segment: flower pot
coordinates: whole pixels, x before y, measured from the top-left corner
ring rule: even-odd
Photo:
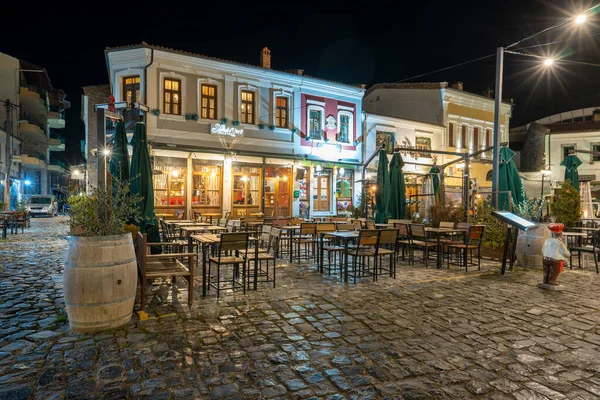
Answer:
[[[135,252],[131,235],[128,233],[123,235],[90,237],[70,237],[63,275],[63,282],[65,302],[71,331],[79,333],[92,333],[118,327],[129,322],[132,316],[137,286],[137,269]]]
[[[519,266],[530,268],[542,268],[543,264],[542,247],[546,239],[551,238],[553,233],[548,228],[548,224],[544,223],[537,223],[538,228],[525,231],[519,231],[516,249],[517,262]]]

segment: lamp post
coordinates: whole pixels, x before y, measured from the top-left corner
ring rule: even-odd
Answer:
[[[497,209],[498,205],[499,172],[500,116],[502,99],[503,77],[503,69],[504,53],[507,52],[514,54],[523,54],[519,52],[507,51],[513,47],[519,45],[523,42],[541,34],[560,27],[572,22],[578,27],[586,23],[589,14],[594,10],[600,6],[596,5],[581,13],[516,42],[506,47],[498,47],[496,54],[496,74],[494,116],[493,162],[492,177],[492,206]],[[547,67],[552,67],[555,61],[553,57],[545,57],[533,56],[543,60],[543,64]]]

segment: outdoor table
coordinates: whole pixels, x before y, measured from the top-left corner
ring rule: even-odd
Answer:
[[[375,224],[376,228],[383,228],[383,229],[392,227],[393,229],[394,225],[395,224],[385,223],[377,223]]]
[[[192,252],[192,248],[193,242],[190,235],[197,233],[217,233],[223,231],[227,231],[227,228],[211,225],[191,225],[189,226],[185,226],[181,227],[181,233],[185,232],[185,236],[188,241],[188,248],[189,252]]]
[[[202,213],[201,216],[205,217],[209,217],[210,219],[210,223],[212,224],[213,222],[213,218],[216,217],[218,218],[222,216],[222,213]]]
[[[348,280],[348,249],[349,243],[351,239],[357,239],[359,236],[359,231],[334,231],[332,232],[320,232],[320,239],[321,245],[319,267],[320,272],[323,272],[323,249],[322,242],[324,235],[335,237],[341,239],[344,243],[343,266],[344,266],[343,275],[344,281],[347,282]]]
[[[206,298],[206,292],[208,280],[207,275],[207,256],[209,247],[219,243],[220,241],[220,235],[208,233],[202,233],[204,234],[192,235],[190,236],[190,240],[195,240],[201,245],[202,249],[202,296]],[[257,290],[258,262],[258,246],[259,240],[255,237],[249,237],[249,241],[254,242],[255,246],[254,269],[254,290]],[[242,283],[246,286],[246,281]]]
[[[293,262],[292,257],[293,257],[292,244],[292,240],[293,234],[295,230],[300,229],[300,225],[285,225],[280,227],[281,231],[289,231],[289,245],[290,259],[290,263],[292,263]]]
[[[437,258],[436,263],[437,269],[441,269],[441,243],[440,239],[443,234],[463,233],[467,231],[465,229],[447,228],[440,228],[426,227],[425,230],[426,233],[432,233],[436,235]]]

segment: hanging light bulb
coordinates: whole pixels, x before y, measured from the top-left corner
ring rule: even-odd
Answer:
[[[344,175],[345,173],[345,169],[344,167],[340,167],[338,171],[340,175]]]

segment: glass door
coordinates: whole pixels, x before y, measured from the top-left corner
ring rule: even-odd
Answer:
[[[264,212],[266,217],[284,217],[291,216],[291,186],[289,183],[291,179],[292,169],[287,167],[279,167],[267,166],[265,170],[265,176],[264,191],[265,197]]]
[[[330,212],[330,194],[331,188],[330,184],[331,180],[331,177],[329,173],[325,174],[316,176],[313,197],[313,206],[315,212]]]

